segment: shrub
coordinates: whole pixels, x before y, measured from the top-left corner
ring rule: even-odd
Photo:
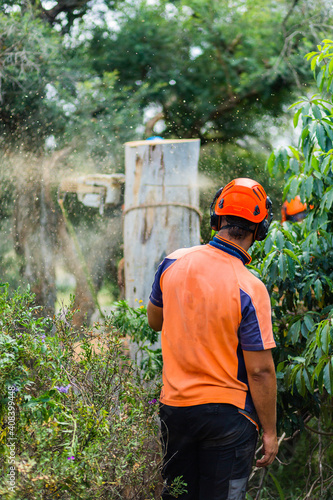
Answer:
[[[142,383],[144,375],[129,358],[124,336],[112,324],[111,318],[91,329],[74,330],[71,321],[74,311],[70,308],[51,319],[38,318],[31,293],[18,291],[10,298],[7,286],[2,286],[0,297],[1,330],[0,335],[0,413],[1,417],[0,448],[0,496],[4,499],[117,499],[143,499],[154,498],[160,490],[159,467],[161,455],[158,441],[157,406],[158,382]]]

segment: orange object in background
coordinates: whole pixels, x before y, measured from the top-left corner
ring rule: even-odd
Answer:
[[[281,222],[289,221],[292,222],[299,222],[305,218],[308,212],[306,203],[302,203],[298,194],[296,197],[289,202],[287,201],[284,202],[281,209]],[[314,208],[311,205],[310,208]]]

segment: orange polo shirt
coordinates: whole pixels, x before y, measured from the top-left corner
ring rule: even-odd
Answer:
[[[153,304],[163,308],[163,324],[161,336],[163,363],[163,386],[160,399],[162,403],[172,406],[189,406],[210,403],[228,403],[249,411],[253,411],[253,405],[249,390],[243,354],[243,350],[263,350],[275,347],[272,329],[270,299],[265,285],[246,268],[245,264],[250,262],[251,258],[242,248],[216,235],[209,244],[175,251],[162,261],[156,273],[150,299]]]

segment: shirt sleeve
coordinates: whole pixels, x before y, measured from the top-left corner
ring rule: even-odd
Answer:
[[[153,281],[152,290],[149,299],[152,303],[153,304],[158,307],[163,307],[163,299],[161,287],[160,282],[162,274],[166,271],[165,270],[177,259],[173,259],[165,258],[160,264],[155,274],[154,283]]]
[[[263,285],[259,291],[256,302],[251,296],[243,290],[240,290],[241,306],[241,313],[242,317],[239,329],[239,335],[241,347],[243,350],[252,351],[267,350],[276,346],[274,339],[272,330],[271,309],[270,300],[267,290]]]

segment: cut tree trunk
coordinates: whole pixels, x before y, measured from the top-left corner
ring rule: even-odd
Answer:
[[[124,229],[125,297],[131,307],[137,306],[140,299],[147,304],[156,269],[165,256],[178,248],[191,246],[200,244],[200,227],[199,194],[197,179],[200,139],[178,140],[168,140],[157,139],[125,143],[125,188]]]

